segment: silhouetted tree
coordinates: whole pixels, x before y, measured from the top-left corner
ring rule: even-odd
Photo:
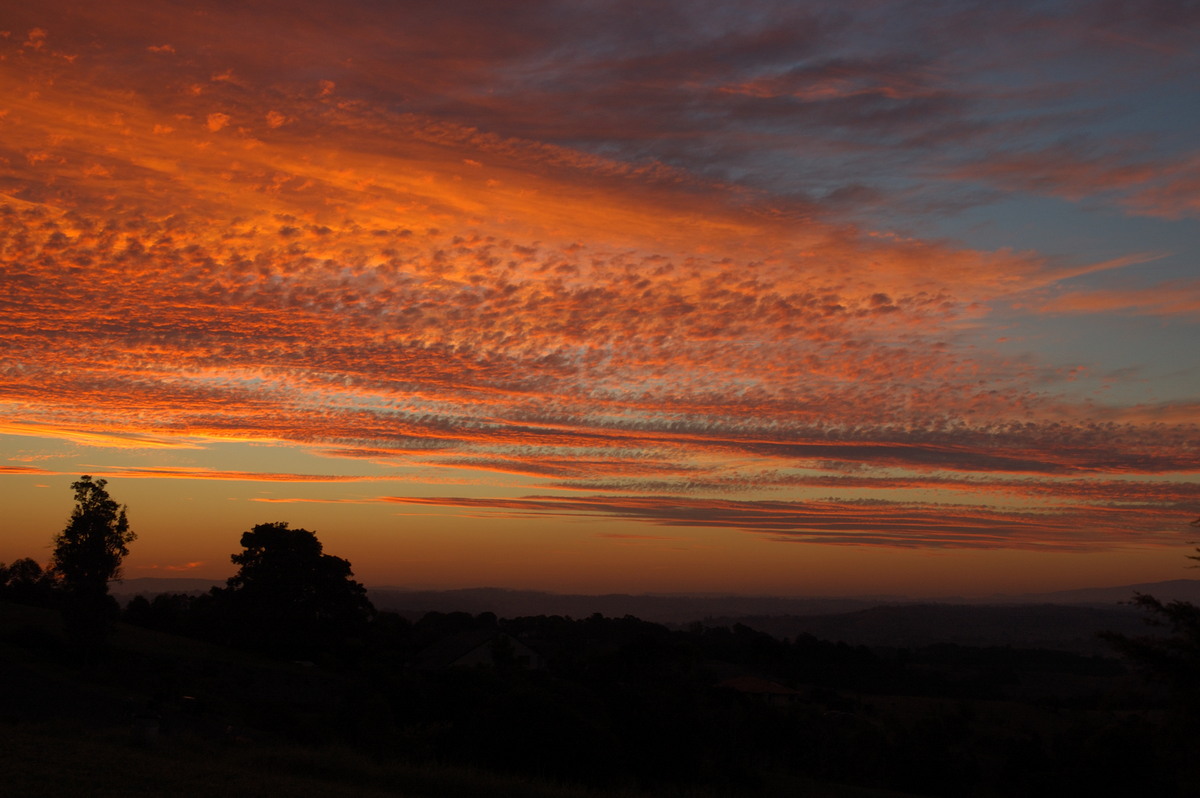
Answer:
[[[1194,715],[1196,720],[1200,720],[1200,607],[1185,601],[1162,601],[1149,594],[1136,593],[1132,602],[1148,612],[1146,620],[1149,625],[1169,629],[1169,634],[1133,637],[1111,632],[1102,632],[1100,636],[1149,676],[1171,686],[1182,701],[1176,706]],[[1189,555],[1189,559],[1200,560],[1200,554]],[[1200,528],[1199,519],[1190,523]]]
[[[360,634],[375,612],[363,585],[352,579],[351,565],[347,560],[323,553],[321,544],[314,533],[302,528],[290,529],[286,522],[258,524],[242,536],[243,553],[231,555],[232,562],[240,567],[224,589],[214,589],[213,593],[229,622],[236,643],[282,656],[308,656]]]
[[[57,584],[52,571],[43,568],[31,558],[21,558],[8,565],[0,564],[0,598],[17,603],[46,607],[55,606],[57,595]]]
[[[129,528],[125,507],[117,504],[106,491],[106,479],[94,480],[86,475],[72,484],[76,505],[64,531],[57,536],[51,563],[63,589],[63,615],[68,634],[76,644],[89,651],[102,646],[117,609],[115,601],[108,595],[108,581],[120,578],[120,566],[128,551],[128,544],[137,537]]]
[[[162,593],[149,599],[141,595],[134,596],[127,604],[122,614],[122,620],[131,624],[176,634],[188,634],[192,632],[189,624],[194,597],[186,594]]]
[[[1134,661],[1138,666],[1175,687],[1200,691],[1200,608],[1188,602],[1180,601],[1163,602],[1153,596],[1138,593],[1132,602],[1148,612],[1147,621],[1150,625],[1169,629],[1169,635],[1131,637],[1115,633],[1103,633],[1102,637],[1118,651]]]

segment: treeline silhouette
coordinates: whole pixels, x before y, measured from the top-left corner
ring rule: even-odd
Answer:
[[[382,611],[357,636],[315,653],[318,670],[332,677],[272,697],[245,698],[256,706],[254,722],[262,731],[309,744],[347,743],[379,755],[402,754],[610,787],[634,785],[653,790],[678,785],[720,785],[742,795],[763,792],[778,778],[799,777],[930,795],[961,796],[996,788],[1004,795],[1112,794],[1111,789],[1164,796],[1192,794],[1194,773],[1178,765],[1186,759],[1184,725],[1168,716],[1169,698],[1139,693],[1119,661],[1060,652],[942,645],[913,650],[875,651],[803,636],[783,641],[744,626],[671,629],[634,618],[544,616],[500,619],[490,614],[429,613],[414,622]],[[207,596],[164,595],[130,602],[125,620],[176,634],[210,636],[221,620]],[[482,644],[487,654],[472,664],[456,664],[455,656]],[[537,653],[534,661],[518,662],[516,647]]]
[[[79,634],[61,569],[22,560],[0,568],[0,600],[63,610],[65,638],[32,628],[6,628],[0,643],[41,665],[10,676],[28,683],[27,695],[0,708],[8,723],[47,713],[151,724],[164,735],[236,746],[346,746],[374,760],[447,763],[611,790],[641,789],[656,795],[703,788],[707,795],[792,795],[813,792],[813,785],[850,785],[859,792],[821,794],[871,795],[875,789],[930,796],[1200,795],[1200,763],[1196,761],[1200,636],[1195,607],[1141,602],[1168,618],[1171,635],[1133,639],[1110,634],[1111,642],[1153,678],[1139,681],[1123,660],[1055,651],[949,645],[868,649],[802,635],[781,639],[741,624],[668,627],[635,618],[540,616],[500,618],[491,613],[431,612],[417,619],[374,609],[346,560],[325,553],[314,533],[279,522],[258,525],[242,535],[236,575],[208,593],[137,596],[119,611],[119,621],[161,634],[152,647],[96,646],[96,633]],[[48,681],[64,664],[142,698],[118,710],[109,699],[81,700],[82,686]],[[88,528],[129,541],[128,527],[105,493],[98,504],[107,519]],[[119,630],[114,603],[105,595],[104,633]],[[75,489],[92,500],[105,486],[84,478]],[[1170,665],[1170,682],[1155,675],[1163,661]],[[186,648],[168,642],[187,638],[200,642]]]

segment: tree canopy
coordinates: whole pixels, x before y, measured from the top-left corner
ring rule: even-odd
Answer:
[[[80,480],[72,483],[76,504],[66,528],[56,537],[52,561],[53,567],[68,592],[84,591],[106,593],[108,580],[120,578],[121,563],[128,552],[128,544],[137,538],[130,529],[125,508],[112,499],[106,490],[106,479],[93,480],[86,474]]]
[[[1192,693],[1194,699],[1200,688],[1200,608],[1186,601],[1162,601],[1150,595],[1138,593],[1132,602],[1148,612],[1147,622],[1153,626],[1169,630],[1167,634],[1132,637],[1108,632],[1102,635],[1113,647],[1155,678],[1174,688]]]
[[[288,656],[305,655],[356,634],[375,613],[363,585],[352,579],[351,565],[346,559],[323,553],[322,545],[313,532],[302,528],[291,529],[286,522],[257,524],[241,536],[242,552],[231,556],[231,561],[240,568],[215,595],[227,605],[233,625],[231,630],[245,645]]]
[[[1130,660],[1149,677],[1173,690],[1177,699],[1176,708],[1189,714],[1192,722],[1200,723],[1200,607],[1182,600],[1163,601],[1151,595],[1136,592],[1132,602],[1147,612],[1146,620],[1149,625],[1162,630],[1165,634],[1129,636],[1112,632],[1102,632],[1101,636],[1118,652]],[[1188,555],[1188,559],[1200,561],[1199,554]],[[1189,525],[1200,528],[1200,518]]]
[[[108,580],[120,578],[121,563],[128,552],[128,546],[137,536],[130,530],[125,508],[112,499],[106,489],[107,481],[85,475],[71,485],[75,492],[75,507],[65,529],[56,537],[52,560],[52,568],[62,590],[62,612],[67,633],[87,661],[105,648],[107,635],[120,608],[108,594]]]
[[[52,606],[55,602],[57,584],[52,571],[45,570],[32,558],[21,558],[8,565],[0,563],[0,598],[18,603],[40,606]]]

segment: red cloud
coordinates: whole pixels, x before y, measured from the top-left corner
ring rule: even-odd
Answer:
[[[1179,545],[1179,535],[1169,528],[1183,524],[1195,511],[1173,511],[1164,515],[1159,508],[1123,508],[1118,519],[1104,507],[1071,506],[1038,512],[1004,510],[982,506],[866,501],[775,502],[623,496],[603,496],[586,499],[570,496],[474,499],[462,497],[390,497],[385,500],[403,504],[487,510],[499,515],[520,518],[548,516],[617,517],[670,527],[726,527],[759,533],[780,541],[851,545],[952,548],[1005,548],[1051,550],[1094,550],[1125,545]]]
[[[1196,215],[1197,155],[1157,128],[1117,140],[1106,125],[1147,86],[1168,92],[1196,66],[1184,13],[1162,3],[948,10],[936,20],[895,7],[827,15],[800,3],[726,17],[692,3],[654,3],[632,18],[576,3],[495,5],[466,17],[446,5],[424,5],[416,26],[400,4],[338,9],[301,0],[282,27],[271,4],[237,13],[215,6],[185,18],[167,4],[83,6],[52,0],[12,9],[14,37],[1,41],[0,276],[0,433],[92,446],[170,451],[228,440],[279,443],[392,465],[477,471],[519,486],[546,479],[568,488],[682,495],[674,511],[664,500],[487,505],[513,512],[593,512],[659,524],[695,523],[767,530],[789,539],[824,540],[847,523],[858,541],[952,545],[1079,545],[1068,520],[1117,533],[1098,506],[1127,496],[1173,509],[1194,499],[1175,482],[1158,495],[1136,477],[1200,471],[1193,396],[1106,403],[1070,381],[1082,366],[1048,345],[1044,352],[990,347],[1001,312],[1137,313],[1176,325],[1200,309],[1195,280],[1133,276],[1122,290],[1089,288],[1094,271],[1150,260],[1146,242],[1100,256],[1033,252],[1022,234],[984,248],[948,238],[949,212],[1029,191],[1170,221]],[[823,489],[849,496],[929,489],[1005,500],[1061,498],[1066,509],[1040,514],[899,502],[887,513],[844,499],[819,505],[699,502],[698,494]],[[129,477],[307,482],[368,479],[161,466],[110,470]]]

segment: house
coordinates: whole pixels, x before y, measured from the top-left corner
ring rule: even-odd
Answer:
[[[786,706],[794,704],[801,700],[801,693],[778,683],[757,676],[738,676],[724,680],[716,685],[721,688],[730,689],[772,706]]]
[[[538,652],[517,638],[497,629],[476,629],[458,633],[442,639],[420,652],[414,660],[414,666],[420,670],[440,670],[456,667],[486,667],[497,668],[512,667],[524,669],[540,670],[545,668],[545,661]]]

